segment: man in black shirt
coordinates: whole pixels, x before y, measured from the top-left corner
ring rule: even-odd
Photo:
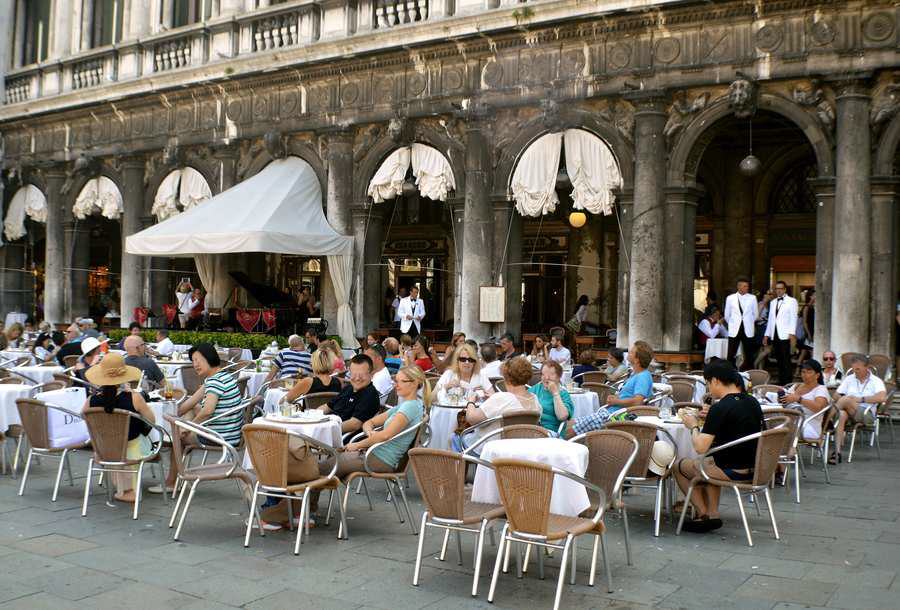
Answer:
[[[501,350],[499,356],[500,360],[506,361],[521,355],[524,355],[520,352],[516,351],[515,347],[514,336],[510,333],[506,333],[501,336],[499,341]]]
[[[714,448],[759,432],[764,429],[762,409],[756,399],[744,392],[739,373],[732,364],[724,360],[714,359],[703,370],[709,393],[718,401],[709,409],[702,430],[698,424],[698,418],[691,413],[682,411],[683,424],[690,430],[693,447],[698,454],[702,454]],[[737,481],[748,481],[752,479],[758,441],[753,440],[719,451],[703,461],[703,469],[710,478]],[[696,510],[696,518],[683,524],[683,530],[700,533],[718,529],[722,524],[718,511],[720,487],[698,483],[694,488],[690,500]],[[691,480],[701,476],[699,459],[682,459],[675,468],[676,481],[685,494],[688,490]]]
[[[342,433],[361,431],[363,423],[376,415],[380,407],[379,394],[372,384],[373,361],[365,354],[359,354],[350,359],[349,377],[350,385],[343,388],[337,397],[333,398],[322,410],[326,413],[334,413],[342,419]]]
[[[83,337],[80,330],[77,325],[73,323],[67,328],[65,336],[65,343],[56,351],[56,359],[61,366],[65,366],[64,358],[71,355],[82,356],[81,343]]]

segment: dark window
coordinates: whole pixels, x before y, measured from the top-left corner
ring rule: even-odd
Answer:
[[[122,41],[124,0],[94,0],[92,47],[106,46]]]
[[[799,213],[815,213],[817,205],[815,193],[809,182],[810,179],[817,177],[818,173],[815,161],[808,161],[796,165],[786,173],[776,188],[771,199],[770,209],[773,214],[786,213],[801,214]]]
[[[30,0],[24,3],[25,9],[25,31],[23,55],[24,64],[30,64],[44,61],[48,55],[50,27],[51,0]]]
[[[179,27],[199,22],[210,17],[210,10],[211,0],[174,0],[173,7],[173,27]]]

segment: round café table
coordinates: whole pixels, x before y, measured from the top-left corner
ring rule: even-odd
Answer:
[[[307,411],[292,417],[287,417],[271,414],[254,419],[253,424],[257,424],[296,432],[310,437],[332,447],[339,448],[343,446],[341,430],[341,418],[335,415],[325,415],[317,411]],[[247,470],[252,470],[253,468],[249,450],[244,452],[243,467]]]

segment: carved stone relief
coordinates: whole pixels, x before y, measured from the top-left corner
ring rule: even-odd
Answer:
[[[809,86],[801,85],[797,85],[792,92],[792,97],[793,101],[802,106],[813,109],[817,118],[826,130],[830,132],[834,129],[835,115],[835,111],[833,105],[826,97],[823,91],[819,86],[818,81],[813,81]]]
[[[669,113],[669,117],[664,128],[664,133],[667,139],[671,140],[684,126],[688,122],[690,115],[694,114],[704,109],[708,104],[710,96],[710,92],[705,92],[689,101],[687,92],[682,92],[676,95]]]

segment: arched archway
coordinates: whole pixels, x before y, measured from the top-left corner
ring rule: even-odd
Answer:
[[[26,178],[16,189],[7,189],[0,187],[0,204],[7,203],[0,208],[5,210],[3,232],[4,242],[0,252],[0,259],[3,269],[0,273],[0,310],[25,312],[31,314],[35,313],[35,303],[42,301],[44,266],[44,245],[47,208],[46,198],[41,188]]]

